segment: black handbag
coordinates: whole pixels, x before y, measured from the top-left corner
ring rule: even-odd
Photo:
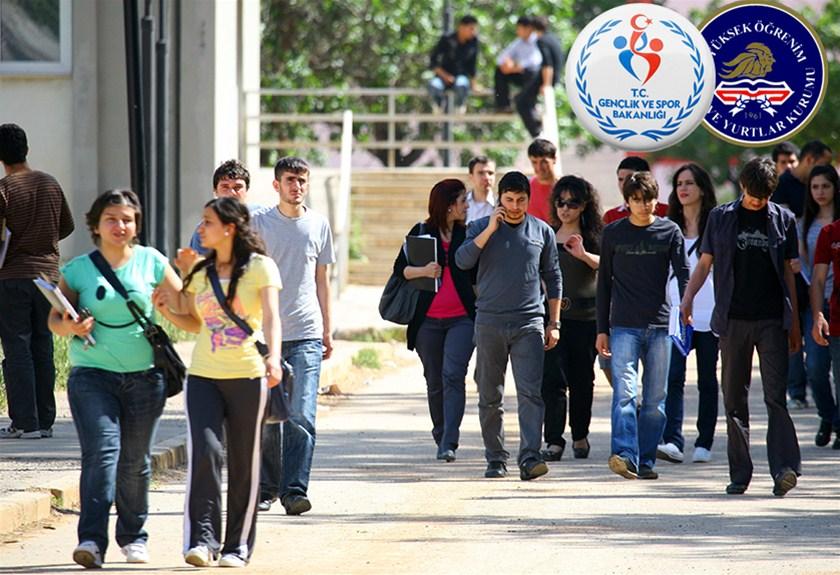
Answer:
[[[401,325],[407,325],[413,320],[415,313],[419,296],[419,292],[403,275],[392,272],[385,286],[379,302],[379,312],[382,319]],[[406,247],[404,242],[402,249],[407,261]],[[420,234],[423,234],[424,226],[420,222]]]
[[[187,375],[187,369],[174,347],[169,337],[163,329],[145,316],[140,308],[129,296],[127,291],[99,250],[97,250],[88,255],[95,266],[112,287],[126,300],[126,305],[137,323],[141,326],[145,337],[152,347],[155,367],[163,371],[166,387],[167,397],[171,397],[181,392]]]
[[[291,415],[291,399],[293,390],[294,376],[293,369],[289,363],[281,357],[280,364],[283,374],[281,382],[270,389],[264,422],[269,424],[282,423],[288,420]],[[254,332],[250,325],[233,311],[228,304],[214,264],[205,267],[206,274],[218,303],[229,318],[250,337]],[[265,358],[269,355],[269,348],[263,341],[255,340],[255,344],[260,355]]]

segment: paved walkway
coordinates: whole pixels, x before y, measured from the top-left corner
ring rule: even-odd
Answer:
[[[658,464],[659,481],[627,481],[610,473],[605,463],[609,453],[609,388],[598,380],[590,459],[552,463],[550,475],[532,482],[521,482],[515,473],[503,480],[483,480],[484,467],[474,391],[471,384],[458,461],[448,464],[435,461],[420,368],[418,362],[374,383],[322,415],[310,494],[315,508],[303,517],[286,517],[279,506],[260,516],[257,547],[248,572],[255,573],[621,573],[786,573],[840,573],[840,452],[813,446],[816,417],[814,410],[794,413],[805,462],[799,487],[782,499],[772,497],[763,444],[766,420],[758,386],[752,392],[755,479],[746,496],[734,497],[722,493],[727,481],[723,426],[720,421],[712,464]],[[116,548],[109,550],[106,567],[121,572],[172,572],[186,567],[180,556],[184,477],[171,477],[169,482],[156,485],[151,496],[152,512],[148,525],[153,563],[145,566],[127,566]],[[56,519],[53,530],[32,532],[0,547],[0,573],[60,573],[76,568],[68,561],[75,542],[75,515]],[[517,434],[509,381],[507,429],[510,446],[515,451]],[[696,391],[689,386],[687,413],[695,413]],[[694,440],[689,420],[688,441]]]

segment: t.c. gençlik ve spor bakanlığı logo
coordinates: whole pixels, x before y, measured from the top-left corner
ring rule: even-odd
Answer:
[[[566,70],[566,87],[572,107],[579,120],[592,134],[605,143],[625,150],[648,151],[664,148],[674,144],[689,135],[703,119],[712,98],[714,86],[714,62],[708,46],[696,28],[686,19],[674,11],[653,4],[630,4],[611,9],[591,21],[578,36],[570,52]]]

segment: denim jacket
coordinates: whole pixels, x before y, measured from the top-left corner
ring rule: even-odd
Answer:
[[[711,320],[711,328],[718,335],[726,335],[729,311],[735,285],[734,263],[738,229],[738,208],[741,202],[740,196],[736,201],[718,206],[710,212],[702,240],[701,253],[714,256],[713,272],[714,276],[715,306]],[[785,301],[783,316],[784,330],[790,330],[792,321],[792,306],[791,295],[784,280],[785,261],[798,258],[798,244],[795,218],[789,210],[773,202],[767,202],[768,222],[767,230],[770,256],[783,290]],[[754,289],[762,289],[761,285]]]

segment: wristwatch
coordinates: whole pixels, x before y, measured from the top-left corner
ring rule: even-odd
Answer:
[[[560,329],[561,327],[561,322],[559,321],[555,321],[557,322],[548,322],[548,323],[547,327],[552,328]]]

